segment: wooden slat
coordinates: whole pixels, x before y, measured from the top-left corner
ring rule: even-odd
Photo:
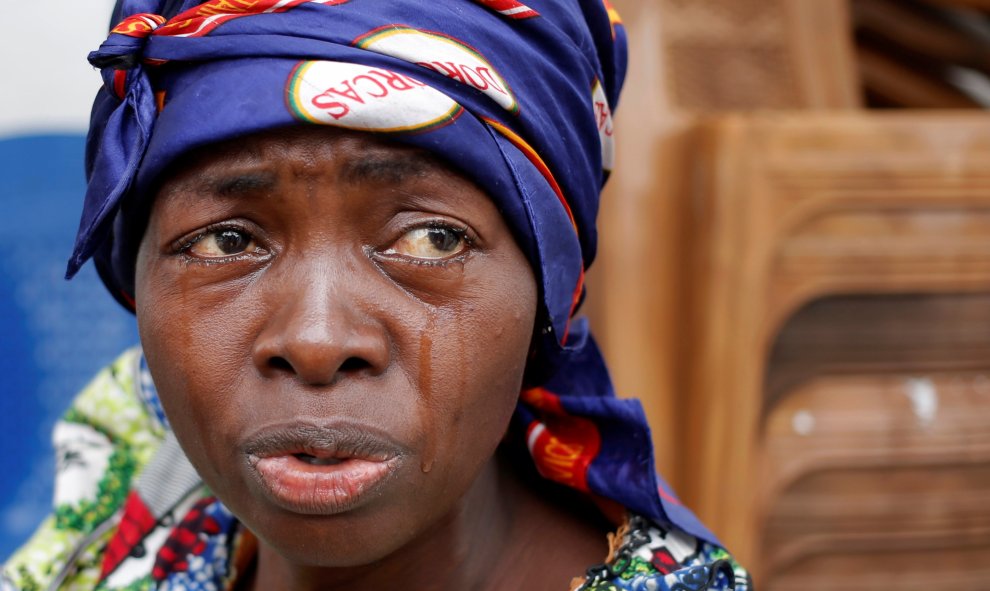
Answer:
[[[863,82],[868,89],[895,104],[905,107],[939,109],[968,109],[981,107],[978,103],[943,81],[925,75],[880,53],[861,47],[857,51],[857,58]]]
[[[894,0],[854,0],[852,4],[853,20],[857,28],[866,29],[893,42],[902,47],[943,61],[966,65],[986,70],[990,65],[990,47],[962,33],[941,20],[935,19],[911,9],[902,2]]]
[[[925,372],[941,370],[974,371],[987,367],[990,356],[990,294],[901,294],[882,296],[837,296],[811,302],[790,318],[774,342],[766,379],[766,405],[771,406],[804,383],[822,375],[844,375],[886,372]]]
[[[933,3],[949,7],[960,8],[967,8],[990,12],[990,0],[929,0]]]

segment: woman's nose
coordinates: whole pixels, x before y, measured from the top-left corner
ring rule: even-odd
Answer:
[[[323,267],[313,270],[287,274],[276,279],[269,301],[271,312],[254,343],[253,362],[264,377],[290,376],[307,385],[318,386],[331,385],[345,376],[378,375],[384,372],[390,361],[390,339],[384,323],[367,300],[375,292],[373,287],[361,285],[355,277],[345,276],[334,270]]]

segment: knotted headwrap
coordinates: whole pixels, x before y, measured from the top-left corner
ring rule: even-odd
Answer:
[[[390,0],[208,0],[120,0],[111,36],[89,59],[101,70],[105,84],[95,100],[87,149],[88,188],[77,241],[66,274],[70,277],[91,257],[112,294],[131,309],[136,243],[144,229],[130,212],[145,206],[169,164],[191,149],[259,131],[295,124],[322,124],[385,134],[394,140],[431,150],[471,177],[495,201],[539,277],[545,319],[537,362],[544,369],[542,386],[523,391],[514,419],[526,434],[529,451],[543,476],[608,500],[717,544],[706,528],[679,503],[655,471],[650,433],[639,401],[616,399],[603,361],[583,321],[571,321],[582,294],[584,270],[594,258],[599,193],[613,162],[611,116],[625,72],[625,38],[619,17],[604,0]]]

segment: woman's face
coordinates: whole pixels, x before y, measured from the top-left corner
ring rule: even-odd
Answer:
[[[398,550],[456,508],[504,434],[519,392],[534,322],[537,292],[531,268],[492,201],[469,181],[421,151],[365,135],[320,128],[301,128],[255,136],[198,152],[161,186],[138,256],[136,298],[141,339],[162,402],[179,441],[210,489],[260,538],[294,563],[346,567],[371,562]]]

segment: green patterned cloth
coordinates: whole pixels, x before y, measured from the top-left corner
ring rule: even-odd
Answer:
[[[70,408],[56,425],[53,438],[57,456],[54,508],[53,514],[46,518],[33,536],[5,565],[4,574],[16,588],[26,590],[47,589],[60,577],[64,578],[63,589],[94,589],[99,580],[103,548],[112,536],[119,514],[136,476],[151,459],[165,438],[165,428],[137,394],[141,354],[140,349],[132,349],[123,354],[112,364],[99,373],[77,397]],[[67,577],[63,570],[70,563],[73,571]]]

